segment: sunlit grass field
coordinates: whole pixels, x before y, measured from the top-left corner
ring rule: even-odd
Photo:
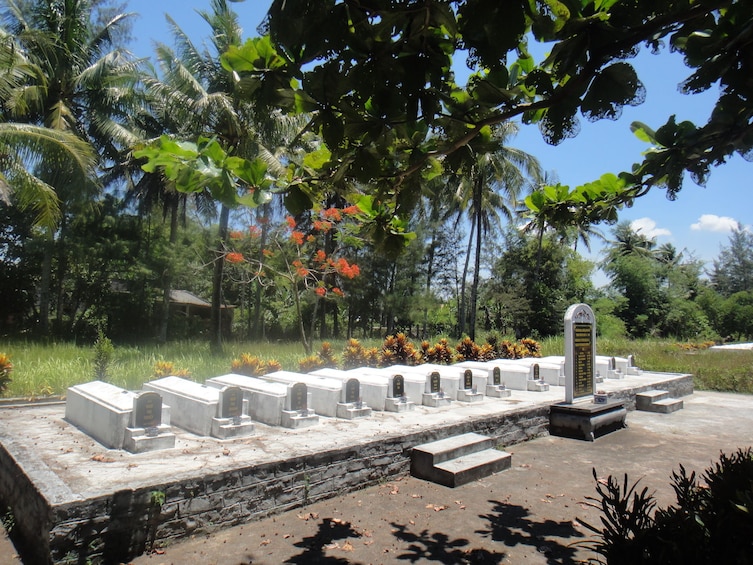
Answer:
[[[140,389],[143,382],[154,379],[155,363],[160,362],[172,363],[176,371],[186,370],[194,380],[202,382],[208,378],[230,372],[232,360],[245,353],[257,356],[264,360],[277,360],[285,370],[298,370],[298,362],[306,356],[303,347],[296,342],[256,343],[229,342],[225,345],[223,354],[211,354],[208,343],[201,341],[185,341],[158,345],[115,345],[112,359],[108,366],[107,381],[127,389]],[[597,343],[597,354],[623,356],[634,354],[638,366],[645,370],[694,374],[696,389],[738,392],[753,394],[753,351],[713,351],[681,346],[674,342],[661,340],[643,340],[639,341],[599,339]],[[42,343],[0,340],[0,353],[9,354],[13,367],[10,384],[3,396],[25,398],[64,394],[69,386],[95,379],[94,346],[79,346],[68,343]],[[562,355],[564,346],[562,336],[542,340],[542,355]],[[331,340],[333,352],[340,354],[344,348],[345,340]],[[365,347],[381,346],[381,340],[361,340]]]

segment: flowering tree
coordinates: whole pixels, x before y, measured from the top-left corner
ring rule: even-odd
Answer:
[[[329,207],[309,212],[297,220],[291,216],[286,217],[284,225],[273,231],[268,243],[259,251],[261,228],[251,225],[247,232],[234,231],[229,234],[229,248],[224,259],[232,266],[231,274],[238,282],[249,283],[256,281],[265,286],[273,286],[278,290],[287,294],[294,306],[299,334],[307,354],[311,354],[312,348],[303,313],[303,307],[306,301],[313,301],[312,329],[318,307],[323,300],[340,300],[344,295],[342,281],[355,279],[360,273],[359,267],[345,256],[345,250],[360,246],[362,240],[356,235],[359,228],[357,220],[362,212],[356,205],[343,208]]]

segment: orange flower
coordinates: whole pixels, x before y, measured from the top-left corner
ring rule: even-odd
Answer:
[[[316,239],[315,236],[311,235],[308,235],[306,239],[307,242],[310,243],[314,243]]]
[[[229,232],[229,238],[233,240],[242,239],[243,237],[243,232],[235,230]]]
[[[226,254],[226,258],[227,262],[234,264],[236,264],[240,263],[244,261],[244,258],[242,254],[237,252],[231,252]]]
[[[342,218],[340,210],[337,208],[328,208],[323,211],[323,216],[328,219],[335,221],[340,221]]]
[[[257,226],[253,225],[249,227],[249,234],[252,238],[256,238],[260,236],[261,234],[261,229]]]
[[[318,220],[313,221],[313,228],[317,231],[323,232],[325,233],[332,229],[332,223],[328,221]]]
[[[326,261],[326,254],[324,251],[320,249],[321,250],[317,250],[314,258],[316,262],[323,263]]]
[[[333,293],[341,297],[345,295],[344,294],[342,290],[338,287],[333,287],[332,290]]]
[[[265,248],[262,250],[262,254],[266,257],[271,257],[275,254],[274,253],[271,249],[267,248]]]
[[[302,245],[304,242],[304,235],[302,232],[298,231],[293,231],[291,234],[291,239],[298,245]]]
[[[290,215],[286,217],[285,220],[289,228],[292,229],[296,227],[296,223],[294,218]]]
[[[326,290],[324,287],[317,287],[315,290],[315,292],[318,296],[323,297],[325,296],[327,291]]]
[[[308,268],[302,267],[298,267],[297,270],[297,274],[302,278],[308,276],[310,272]]]
[[[343,209],[343,213],[347,214],[348,215],[356,215],[361,213],[360,209],[356,206],[354,204]]]

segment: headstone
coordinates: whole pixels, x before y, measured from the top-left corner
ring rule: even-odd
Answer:
[[[495,366],[492,371],[493,385],[497,386],[501,385],[501,372],[499,367]]]
[[[143,428],[147,430],[155,430],[161,425],[162,403],[162,398],[157,392],[149,391],[143,391],[134,397],[133,427],[138,428]]]
[[[429,379],[430,383],[430,393],[435,394],[440,393],[441,389],[441,380],[439,372],[433,371],[430,375]]]
[[[303,412],[308,410],[307,399],[308,396],[307,385],[299,382],[292,385],[290,400],[290,407],[291,411]]]
[[[565,351],[566,363],[565,367],[566,385],[566,403],[571,403],[575,400],[593,396],[595,375],[594,369],[595,349],[595,317],[591,308],[585,304],[576,304],[569,307],[565,315]]]
[[[220,417],[227,419],[239,419],[243,414],[243,392],[238,386],[230,386],[221,390],[220,397]]]
[[[398,374],[393,377],[393,383],[392,398],[401,398],[405,397],[405,383],[403,375]]]
[[[360,384],[358,379],[352,378],[346,382],[345,389],[345,403],[355,403],[359,402],[360,394]]]
[[[540,365],[538,364],[534,364],[533,367],[533,376],[534,380],[538,381],[541,380]]]
[[[465,369],[463,373],[463,389],[469,390],[473,388],[473,379],[472,381],[473,374],[470,369]]]

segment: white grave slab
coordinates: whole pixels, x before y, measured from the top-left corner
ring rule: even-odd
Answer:
[[[254,426],[244,406],[243,392],[238,387],[228,386],[220,389],[176,376],[168,376],[144,384],[143,389],[157,392],[172,408],[172,420],[175,425],[200,436],[208,436],[223,439],[253,434]]]
[[[395,365],[386,369],[404,376],[410,374],[418,376],[424,379],[424,387],[421,396],[421,402],[423,406],[437,407],[450,405],[452,401],[457,398],[457,391],[459,387],[459,373],[455,373],[443,376],[439,371],[429,369],[422,365],[415,366]]]
[[[347,371],[330,368],[323,368],[311,372],[310,374],[345,381],[352,378],[358,379],[360,386],[360,395],[363,402],[368,406],[375,410],[384,411],[389,385],[387,377],[383,375],[366,373],[357,369]]]
[[[235,374],[229,374],[216,377],[207,380],[207,385],[219,388],[230,386],[235,386],[241,389],[248,404],[248,414],[253,420],[274,426],[280,426],[290,428],[299,428],[311,426],[319,422],[319,418],[310,406],[310,393],[305,383],[284,383],[272,382],[254,377]]]
[[[548,361],[543,358],[536,358],[528,357],[514,360],[503,360],[508,363],[515,364],[530,368],[532,372],[532,376],[533,380],[542,380],[552,386],[565,386],[564,363],[564,358],[562,363]]]
[[[292,383],[301,382],[306,384],[311,394],[311,404],[316,412],[323,415],[348,419],[371,416],[371,409],[360,400],[360,383],[354,378],[345,381],[308,374],[285,371],[277,371],[263,376],[262,378],[273,382]]]
[[[497,379],[497,372],[500,381],[506,388],[514,390],[539,392],[549,390],[549,384],[533,378],[533,368],[511,362],[511,360],[495,360],[486,362],[482,361],[464,361],[457,364],[457,366],[485,370],[490,380],[495,383]]]
[[[432,387],[431,378],[434,373],[438,373],[440,380],[440,388],[443,396],[451,400],[457,399],[458,390],[460,390],[462,385],[462,371],[457,367],[441,365],[428,366],[425,364],[415,366],[397,365],[390,367],[390,370],[422,374],[427,378],[425,392],[435,394],[436,387]]]
[[[398,412],[409,411],[415,409],[415,404],[422,404],[422,397],[425,387],[426,379],[424,375],[409,373],[402,374],[389,368],[360,367],[352,370],[354,374],[375,375],[382,376],[387,379],[388,387],[387,396],[385,400],[385,411]]]
[[[108,448],[126,450],[133,453],[172,448],[175,444],[175,437],[170,428],[170,407],[162,402],[162,398],[154,392],[132,392],[102,381],[94,381],[77,385],[68,388],[66,400],[65,418]]]

